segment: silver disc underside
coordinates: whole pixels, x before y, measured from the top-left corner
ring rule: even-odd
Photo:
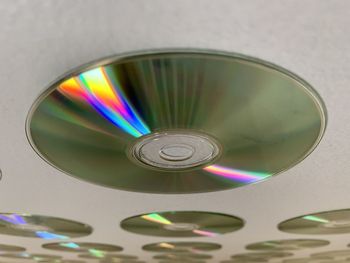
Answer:
[[[28,117],[27,128],[28,137],[34,149],[49,163],[67,174],[92,183],[125,190],[158,193],[193,193],[229,189],[262,181],[288,169],[305,158],[318,144],[324,132],[326,121],[324,105],[316,92],[305,82],[290,72],[260,60],[239,55],[213,51],[179,50],[164,50],[115,57],[84,66],[66,75],[53,84],[41,95],[32,108]]]

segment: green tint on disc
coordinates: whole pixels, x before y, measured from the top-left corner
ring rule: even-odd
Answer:
[[[205,254],[184,253],[174,253],[172,254],[168,253],[170,254],[165,254],[157,255],[152,258],[156,259],[173,260],[204,260],[211,259],[212,257],[211,255]]]
[[[170,211],[168,212],[163,212],[146,214],[140,215],[125,219],[121,222],[121,226],[124,230],[138,234],[154,236],[171,237],[213,237],[232,232],[237,230],[243,227],[244,223],[241,219],[227,214],[193,211]]]
[[[293,254],[288,252],[279,252],[275,251],[277,252],[265,252],[247,253],[237,254],[232,256],[231,258],[237,260],[249,260],[247,261],[254,260],[268,260],[272,259],[288,257],[293,256]]]
[[[0,252],[22,252],[26,250],[24,247],[14,246],[15,245],[0,244]]]
[[[333,258],[337,259],[342,258],[342,259],[346,258],[350,258],[350,249],[348,250],[336,250],[323,252],[317,253],[311,255],[312,258],[323,258],[328,257],[333,259]]]
[[[118,260],[137,260],[138,258],[138,257],[133,255],[119,254],[103,254],[99,255],[97,254],[91,253],[89,254],[83,254],[79,255],[79,257],[87,259],[99,259],[99,258],[103,260],[111,260],[109,261]]]
[[[141,249],[148,251],[157,252],[182,253],[188,252],[207,251],[211,251],[220,249],[222,246],[218,244],[214,243],[204,242],[161,242],[159,243],[155,243],[146,245]]]
[[[132,191],[171,194],[205,192],[235,188],[265,180],[292,167],[309,155],[319,142],[324,132],[326,124],[325,108],[320,98],[310,85],[292,73],[270,63],[246,56],[216,51],[198,50],[161,50],[157,51],[121,55],[86,65],[68,73],[50,86],[34,103],[27,120],[27,135],[32,146],[41,157],[56,168],[79,179],[108,187]]]
[[[350,209],[345,209],[343,210],[337,210],[317,213],[313,214],[305,215],[290,219],[283,222],[278,225],[279,230],[290,233],[301,234],[323,234],[321,235],[330,234],[341,234],[350,233]]]
[[[92,227],[86,224],[66,219],[54,217],[39,215],[22,214],[10,213],[0,213],[0,234],[12,235],[26,237],[33,237],[45,239],[50,240],[66,240],[70,238],[86,236],[91,234],[93,230]]]
[[[325,240],[307,239],[288,239],[286,240],[273,240],[256,243],[251,244],[247,246],[246,245],[246,249],[251,250],[298,250],[302,249],[315,248],[328,245],[330,242]]]
[[[0,254],[1,257],[4,257],[16,259],[30,259],[36,261],[46,261],[55,260],[59,260],[63,257],[55,255],[39,254],[31,254],[24,252],[21,253],[10,253]]]
[[[53,243],[45,244],[41,247],[48,249],[60,251],[73,252],[85,252],[92,251],[111,252],[116,252],[121,251],[124,249],[122,247],[114,245],[108,244],[97,243],[85,242],[61,242],[57,243]]]

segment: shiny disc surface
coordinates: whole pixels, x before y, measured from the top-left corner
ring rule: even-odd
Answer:
[[[87,252],[91,251],[112,252],[116,252],[121,251],[124,249],[122,247],[108,244],[95,243],[85,242],[61,242],[59,243],[53,243],[45,244],[44,243],[43,248],[55,250],[59,251],[76,252]]]
[[[289,240],[273,240],[256,243],[248,245],[246,248],[250,250],[297,250],[301,249],[314,248],[328,245],[330,242],[325,240],[307,239],[291,239]]]
[[[189,252],[208,251],[217,250],[221,248],[222,246],[218,244],[214,243],[202,242],[159,242],[161,243],[156,243],[150,244],[143,246],[143,250],[155,252],[161,252],[178,253],[176,252],[182,253]]]
[[[345,210],[338,210],[323,212],[301,216],[296,218],[290,219],[279,224],[279,229],[285,232],[301,234],[335,234],[350,233],[350,208]]]
[[[326,257],[339,259],[337,258],[350,258],[350,249],[348,250],[336,250],[323,252],[312,254],[311,257],[316,258],[324,258]]]
[[[20,253],[10,253],[0,254],[1,257],[4,257],[18,259],[29,259],[40,262],[41,261],[59,260],[62,258],[61,256],[44,254],[32,254],[24,252]]]
[[[223,234],[235,231],[243,227],[244,223],[242,220],[236,217],[224,214],[206,212],[190,211],[175,211],[171,212],[164,212],[145,214],[125,219],[121,223],[121,227],[126,230],[134,233],[153,236],[174,237],[214,237]]]
[[[293,256],[293,254],[288,252],[257,252],[255,253],[245,253],[233,255],[231,258],[233,259],[240,260],[249,260],[247,261],[254,260],[268,260],[277,258],[281,258]]]
[[[88,225],[78,222],[60,218],[38,215],[21,214],[9,213],[0,213],[0,234],[15,235],[15,236],[32,237],[40,238],[50,240],[66,240],[73,237],[79,237],[86,236],[92,233],[92,228]]]
[[[27,250],[24,247],[14,246],[15,245],[0,244],[0,252],[21,252]]]
[[[137,260],[138,258],[137,256],[124,254],[110,254],[103,252],[98,253],[89,251],[91,253],[87,254],[83,254],[79,255],[79,257],[87,259],[100,259],[98,258],[105,260],[114,261],[114,260],[116,261],[121,260],[119,261],[126,260]]]
[[[211,259],[212,257],[211,255],[205,254],[186,253],[177,253],[173,254],[165,254],[157,255],[152,258],[156,259],[179,260],[201,260]]]
[[[31,144],[43,159],[62,171],[77,178],[97,184],[125,190],[158,193],[188,193],[212,191],[234,188],[264,180],[293,166],[307,156],[320,141],[326,125],[325,109],[318,95],[308,84],[293,74],[269,63],[240,55],[213,51],[167,50],[114,57],[84,66],[66,75],[50,86],[34,104],[29,114],[27,124],[27,134]]]

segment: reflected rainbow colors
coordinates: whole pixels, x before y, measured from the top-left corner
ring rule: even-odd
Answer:
[[[150,129],[143,121],[121,90],[120,85],[117,80],[112,80],[108,73],[108,69],[101,67],[80,74],[79,76],[71,78],[61,83],[58,89],[62,94],[69,98],[81,100],[89,104],[100,114],[116,126],[125,132],[137,138],[152,133]],[[204,168],[206,172],[235,181],[245,183],[250,183],[262,180],[270,176],[270,174],[254,172],[250,172],[234,169],[218,165],[211,165]]]
[[[82,100],[88,103],[98,112],[113,124],[134,137],[140,137],[143,135],[150,133],[150,130],[133,108],[121,91],[118,83],[113,83],[109,77],[107,71],[103,68],[100,67],[81,74],[77,77],[71,78],[63,82],[58,89],[61,93],[69,97]]]
[[[140,217],[142,218],[149,221],[156,223],[168,225],[173,224],[172,222],[160,215],[156,213],[151,213],[153,214],[150,214],[142,216]],[[213,232],[202,230],[194,229],[196,230],[192,230],[192,232],[198,235],[202,236],[213,237],[218,235],[218,234]]]
[[[250,172],[234,169],[218,165],[212,165],[204,168],[204,170],[210,173],[221,176],[228,179],[240,182],[246,183],[250,183],[262,180],[270,176],[270,175],[266,173]]]
[[[21,216],[17,214],[10,214],[8,215],[0,214],[0,220],[1,220],[14,225],[26,225],[28,224],[25,219]],[[68,237],[67,236],[55,234],[47,231],[35,231],[36,236],[40,238],[48,240],[57,239],[68,239]]]

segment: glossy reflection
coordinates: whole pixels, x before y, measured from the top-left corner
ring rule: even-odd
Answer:
[[[213,237],[238,230],[243,227],[244,223],[240,218],[224,214],[206,212],[192,211],[173,211],[169,212],[164,212],[141,215],[125,219],[121,223],[121,227],[126,230],[134,233],[153,236],[174,237]],[[167,244],[171,246],[171,242]],[[166,245],[163,242],[163,247]]]
[[[66,240],[72,237],[77,237],[86,236],[92,233],[92,228],[88,225],[78,222],[60,218],[38,215],[23,214],[7,213],[0,213],[0,234],[14,235],[16,236],[33,237],[40,238],[48,240]]]
[[[325,128],[325,110],[320,99],[310,86],[291,73],[265,62],[239,55],[204,51],[170,51],[148,52],[144,54],[116,57],[80,69],[52,85],[36,102],[29,115],[27,127],[28,136],[33,147],[44,159],[59,169],[75,177],[98,184],[110,187],[134,191],[158,193],[187,193],[213,191],[238,187],[264,180],[295,165],[309,154],[320,140]],[[170,171],[148,168],[137,164],[128,153],[130,147],[142,136],[169,131],[175,132],[192,131],[207,134],[216,139],[223,148],[221,157],[213,163],[181,171]]]

